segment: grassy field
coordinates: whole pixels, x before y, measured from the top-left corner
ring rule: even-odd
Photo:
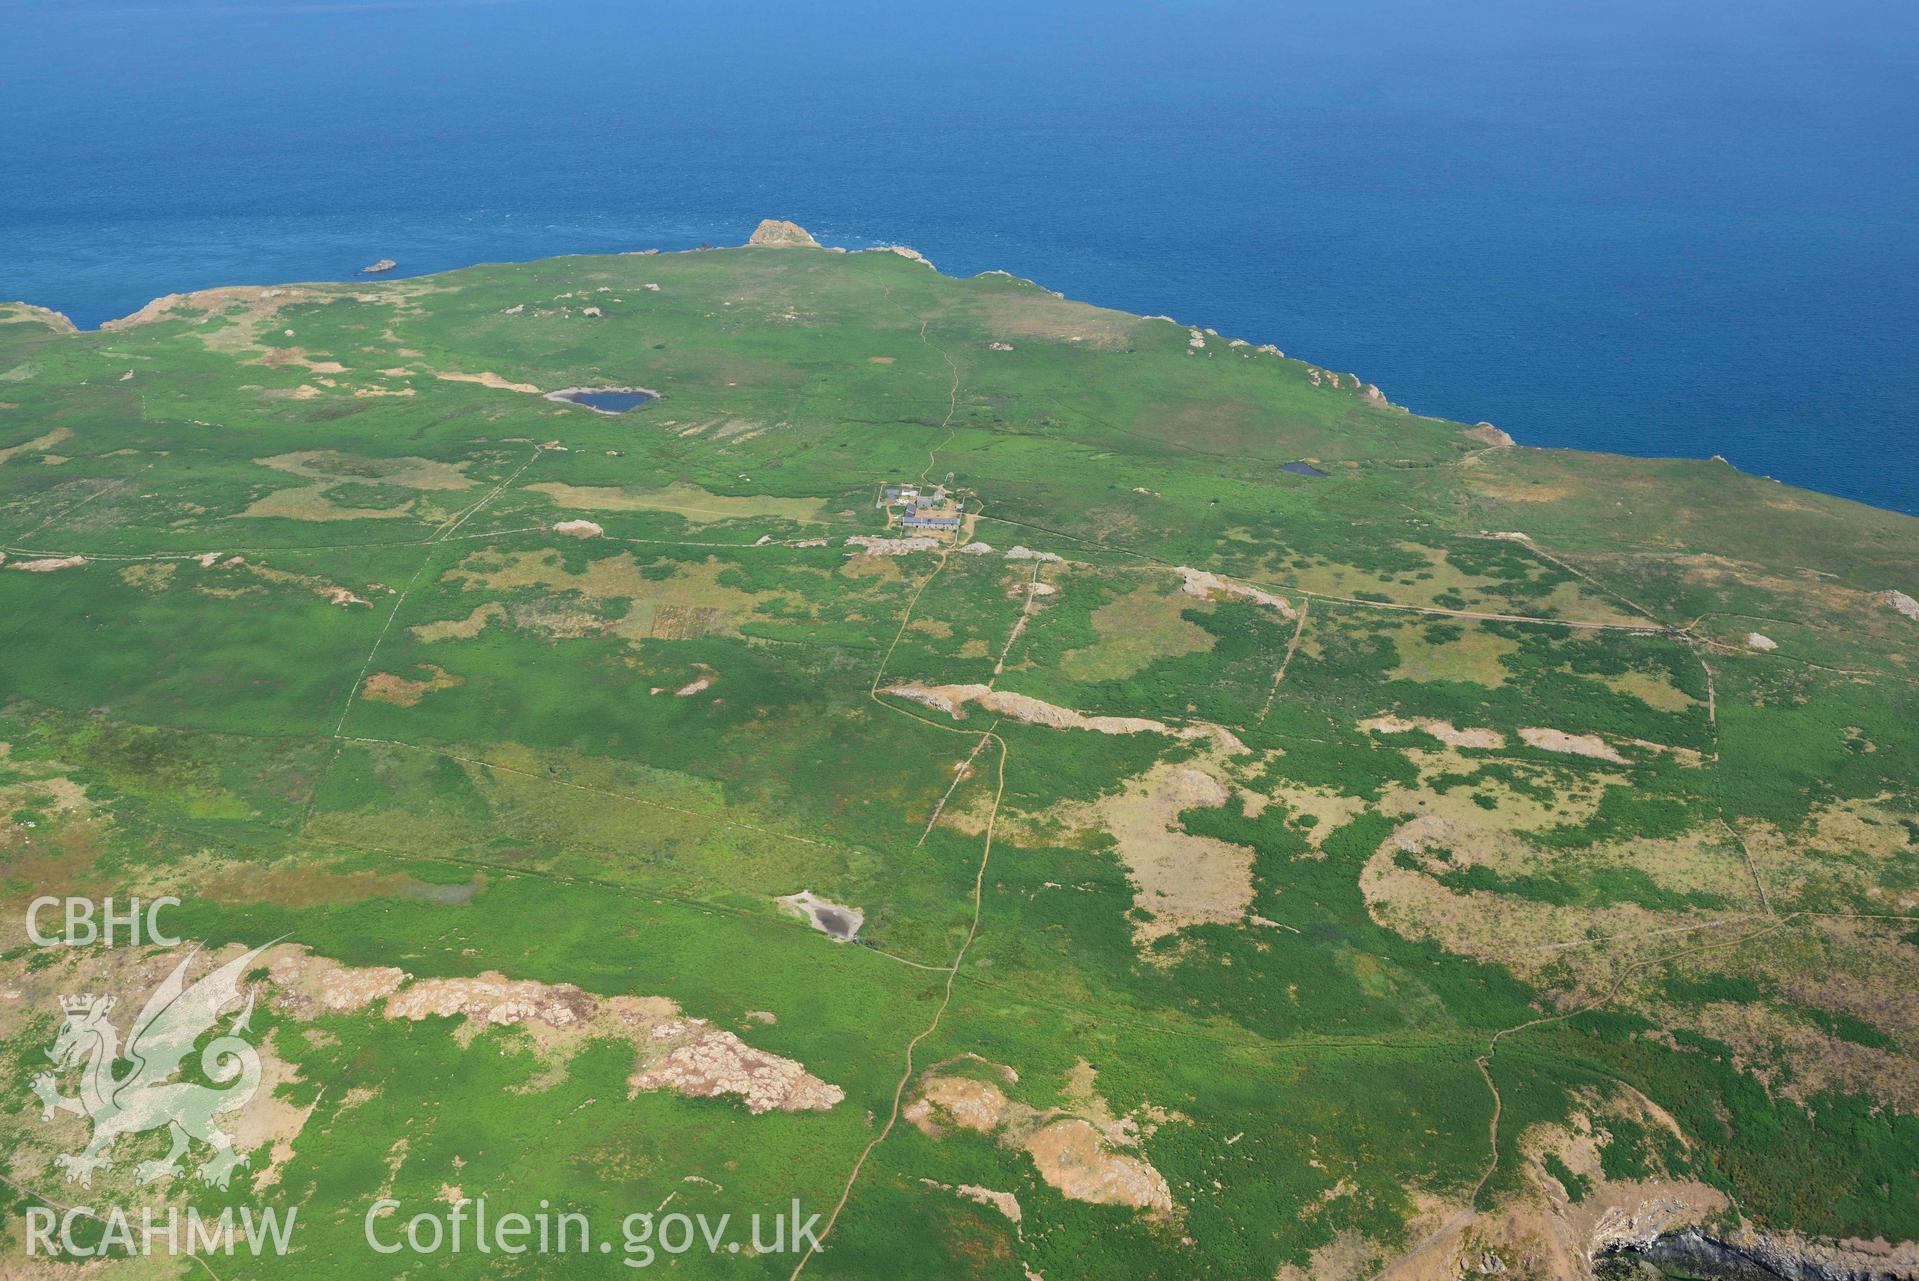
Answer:
[[[107,1261],[109,1277],[626,1276],[625,1250],[545,1260],[371,1250],[363,1216],[383,1196],[410,1214],[485,1199],[497,1214],[550,1203],[613,1233],[628,1213],[820,1212],[825,1249],[663,1255],[675,1275],[976,1278],[1448,1276],[1493,1256],[1513,1276],[1580,1276],[1600,1217],[1670,1203],[1672,1222],[1911,1242],[1919,1223],[1919,627],[1891,593],[1919,591],[1919,522],[1702,464],[1528,450],[1394,408],[1358,379],[1204,331],[1073,303],[1003,274],[955,281],[893,252],[752,249],[554,260],[393,282],[211,290],[82,334],[31,308],[0,309],[0,1128],[8,1142],[0,1275],[82,1276],[79,1263],[28,1255],[31,1208],[297,1205],[300,1228],[286,1257]],[[124,1138],[84,1188],[55,1159],[87,1142],[87,1118],[43,1112],[33,1087],[74,992],[116,993],[118,1031],[191,944],[194,974],[275,939],[247,977],[264,1083],[225,1123],[249,1161],[222,1187],[135,1174],[168,1146],[158,1130]],[[43,896],[180,898],[165,920],[184,946],[41,947],[27,936],[27,904]],[[915,543],[874,502],[882,484],[947,485],[967,523]],[[862,913],[857,943],[839,944],[778,902],[802,891]],[[659,390],[643,408],[608,416],[539,393],[595,385]]]

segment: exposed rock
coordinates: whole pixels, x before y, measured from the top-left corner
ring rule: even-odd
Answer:
[[[921,254],[907,247],[898,245],[877,246],[870,252],[889,252],[921,264],[933,269],[933,264]]]
[[[166,295],[153,299],[132,314],[103,322],[100,327],[104,331],[117,331],[163,320],[183,311],[193,313],[189,318],[194,325],[204,324],[216,316],[226,317],[229,308],[244,307],[246,324],[260,323],[284,306],[356,295],[303,286],[264,288],[257,286],[222,286],[188,293]]]
[[[356,967],[343,964],[331,958],[313,954],[301,945],[271,948],[264,959],[276,989],[272,1002],[306,1019],[323,1010],[336,1013],[357,1010],[392,994],[410,977],[399,967]]]
[[[560,1029],[584,1026],[598,1009],[598,1000],[572,985],[550,985],[534,980],[511,980],[491,971],[471,979],[420,979],[386,1002],[387,1018],[418,1021],[431,1017],[460,1016],[484,1026],[508,1026],[535,1022]]]
[[[1023,1211],[1015,1195],[1009,1192],[1003,1192],[972,1184],[951,1185],[922,1177],[921,1184],[951,1192],[965,1198],[996,1209],[1016,1226],[1023,1220]]]
[[[916,1110],[910,1110],[909,1119],[924,1129],[927,1118],[931,1116],[925,1105],[929,1103],[937,1107],[942,1118],[964,1129],[988,1134],[999,1126],[1008,1103],[1003,1091],[991,1083],[961,1076],[938,1076],[926,1082]]]
[[[467,1038],[488,1027],[518,1026],[532,1034],[538,1043],[564,1057],[593,1038],[624,1038],[638,1049],[642,1064],[628,1082],[633,1092],[668,1088],[692,1097],[740,1096],[749,1112],[829,1110],[843,1100],[845,1092],[807,1072],[802,1064],[752,1047],[731,1032],[713,1028],[705,1019],[683,1017],[674,1001],[657,997],[600,997],[570,985],[511,979],[489,971],[471,979],[422,979],[402,988],[386,1001],[386,1017],[416,1021],[432,1017],[464,1017]]]
[[[1660,1237],[1648,1243],[1622,1246],[1613,1253],[1649,1260],[1666,1270],[1704,1278],[1725,1278],[1732,1281],[1905,1281],[1919,1276],[1919,1247],[1909,1242],[1895,1247],[1881,1241],[1831,1244],[1746,1227],[1723,1235],[1710,1235],[1697,1227]]]
[[[1538,727],[1521,727],[1518,732],[1522,740],[1528,745],[1538,749],[1582,756],[1618,763],[1626,763],[1626,758],[1599,736],[1573,734],[1555,729]]]
[[[389,258],[382,258],[360,269],[360,274],[378,274],[391,271],[397,267],[397,262]]]
[[[1068,1199],[1094,1204],[1123,1206],[1166,1213],[1172,1209],[1171,1193],[1164,1176],[1142,1159],[1110,1151],[1102,1144],[1097,1130],[1088,1121],[1072,1118],[1050,1124],[1027,1139],[1026,1148],[1044,1180]]]
[[[1278,610],[1286,618],[1294,618],[1294,611],[1289,602],[1283,598],[1256,588],[1229,580],[1210,572],[1180,565],[1176,570],[1182,577],[1182,590],[1188,595],[1204,600],[1211,600],[1215,593],[1242,597]]]
[[[1576,1204],[1555,1196],[1553,1209],[1567,1221],[1569,1243],[1582,1244],[1587,1261],[1615,1253],[1644,1249],[1657,1241],[1661,1236],[1694,1228],[1710,1214],[1724,1211],[1726,1200],[1711,1189],[1693,1185],[1624,1182],[1616,1184],[1603,1179],[1603,1171],[1587,1171],[1584,1176],[1593,1182],[1584,1201]]]
[[[1491,447],[1512,447],[1515,442],[1509,434],[1490,423],[1483,421],[1470,428],[1463,429],[1460,434],[1470,440]]]
[[[1882,592],[1879,599],[1892,607],[1909,619],[1919,620],[1919,601],[1904,592],[1896,591]]]
[[[15,322],[26,322],[40,324],[59,333],[77,333],[76,327],[70,319],[61,312],[21,302],[0,303],[0,323]]]
[[[581,519],[560,521],[553,526],[554,532],[564,535],[583,539],[603,536],[604,530],[600,525],[592,521]]]
[[[819,244],[805,229],[790,221],[768,218],[760,222],[747,243],[751,246],[821,248]]]
[[[667,1088],[692,1097],[742,1096],[750,1113],[830,1110],[845,1098],[844,1091],[809,1074],[799,1063],[751,1047],[730,1031],[711,1029],[701,1031],[695,1039],[674,1049],[661,1061],[632,1077],[634,1091]],[[673,1036],[685,1028],[704,1028],[701,1019],[655,1029],[654,1036]]]
[[[1750,632],[1745,639],[1746,645],[1751,649],[1763,652],[1769,652],[1777,649],[1777,643],[1770,638],[1758,632]]]
[[[895,556],[936,549],[940,544],[938,540],[921,536],[891,539],[865,535],[860,535],[847,538],[846,545],[857,549],[867,555],[884,555]]]

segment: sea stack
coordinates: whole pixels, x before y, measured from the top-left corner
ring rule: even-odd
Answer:
[[[383,258],[359,270],[361,274],[378,274],[390,271],[397,267],[397,262],[389,258]]]

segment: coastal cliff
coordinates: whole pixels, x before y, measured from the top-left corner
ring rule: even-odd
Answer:
[[[1836,1244],[1815,1241],[1793,1234],[1746,1228],[1721,1236],[1693,1227],[1603,1255],[1595,1269],[1595,1276],[1625,1278],[1645,1274],[1647,1264],[1658,1271],[1653,1275],[1677,1275],[1725,1281],[1911,1281],[1919,1276],[1919,1245],[1854,1240]]]
[[[76,328],[70,318],[58,311],[22,302],[0,303],[0,323],[36,323],[58,333],[76,333]]]

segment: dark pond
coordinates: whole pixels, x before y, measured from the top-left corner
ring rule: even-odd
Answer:
[[[1308,463],[1300,461],[1294,461],[1282,465],[1281,470],[1291,474],[1315,477],[1324,477],[1329,474]]]
[[[855,924],[847,914],[832,909],[815,907],[813,915],[814,923],[829,935],[842,940],[851,938],[856,928]]]

